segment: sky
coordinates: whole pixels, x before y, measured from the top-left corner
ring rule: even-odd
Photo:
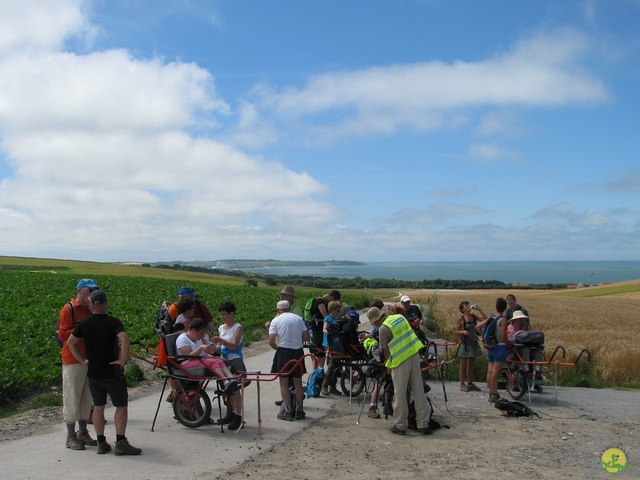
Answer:
[[[321,1],[153,0],[0,0],[0,255],[107,261],[181,261],[238,258],[297,260],[422,261],[563,260],[640,260],[640,0],[467,0],[325,0]]]

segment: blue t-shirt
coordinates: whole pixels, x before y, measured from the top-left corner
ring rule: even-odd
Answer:
[[[329,334],[327,333],[323,333],[323,341],[322,346],[324,347],[328,347],[330,346],[329,339]],[[336,321],[331,315],[327,315],[324,319],[324,323],[328,323],[328,327]]]

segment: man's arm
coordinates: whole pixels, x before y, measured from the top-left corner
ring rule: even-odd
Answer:
[[[117,337],[120,343],[120,357],[115,361],[109,363],[113,365],[118,365],[123,369],[129,356],[130,345],[130,341],[128,336],[126,332],[122,331],[123,332],[118,333]]]
[[[277,346],[276,339],[277,335],[275,334],[271,334],[270,333],[268,342],[272,349],[277,350]],[[308,336],[308,333],[307,334]]]
[[[77,345],[81,338],[76,337],[72,334],[68,337],[67,344],[69,349],[73,355],[81,364],[86,365],[88,364],[88,359],[82,357]]]

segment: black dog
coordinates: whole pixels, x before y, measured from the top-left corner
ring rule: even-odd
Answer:
[[[534,415],[540,417],[537,413],[533,411],[525,405],[520,402],[514,401],[510,401],[501,398],[493,405],[498,409],[502,411],[504,415],[515,417],[529,417]]]

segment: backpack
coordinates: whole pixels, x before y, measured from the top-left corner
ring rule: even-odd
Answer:
[[[325,375],[323,367],[319,367],[315,370],[308,376],[306,388],[306,394],[307,398],[320,397],[321,388]]]
[[[63,343],[59,336],[60,321],[60,317],[58,317],[56,329],[55,333],[55,337],[57,342],[60,347],[63,347]],[[69,305],[71,316],[72,321],[75,325],[74,314],[74,308],[72,302],[67,302],[67,305]]]
[[[173,321],[168,311],[173,302],[164,301],[161,306],[160,310],[157,312],[156,317],[154,324],[154,328],[158,334],[167,334],[172,333],[173,325]]]
[[[526,345],[535,346],[539,346],[545,343],[544,333],[542,331],[530,330],[523,330],[525,331],[520,331],[515,334],[514,339],[517,343],[521,343]]]
[[[320,303],[325,303],[325,299],[322,297],[311,297],[306,303],[304,309],[304,319],[308,321],[314,320],[319,313],[319,309],[318,307]]]
[[[485,325],[482,335],[482,342],[484,347],[490,349],[494,348],[498,343],[497,334],[498,322],[501,318],[505,318],[500,315],[496,316],[497,315],[492,314],[488,321]]]

